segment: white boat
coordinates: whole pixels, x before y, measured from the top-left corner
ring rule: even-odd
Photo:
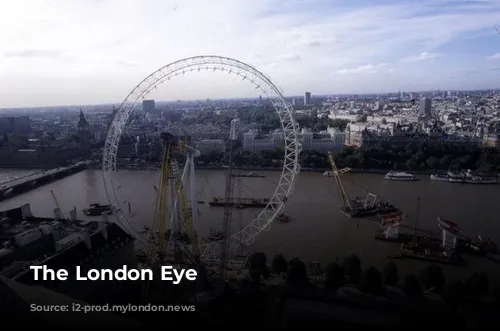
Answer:
[[[439,173],[431,174],[430,176],[430,180],[435,181],[441,181],[453,183],[464,183],[465,179],[463,175],[450,172],[446,172],[448,173]]]
[[[388,180],[401,181],[414,181],[418,179],[412,174],[411,174],[404,172],[399,172],[391,171],[385,175],[384,179]]]
[[[334,172],[332,171],[325,171],[323,174],[323,176],[330,177],[334,177]]]
[[[477,176],[472,174],[470,170],[465,173],[456,173],[449,171],[446,173],[438,173],[430,175],[430,179],[434,181],[446,181],[452,183],[457,183],[480,184],[496,184],[497,182],[496,178],[487,177],[483,177]]]
[[[470,179],[466,179],[465,182],[471,184],[496,184],[497,182],[498,181],[494,178],[490,178],[477,177]]]
[[[443,181],[450,182],[450,176],[448,174],[444,173],[435,173],[430,175],[430,180],[435,181]]]
[[[468,170],[465,175],[465,183],[474,184],[496,184],[497,182],[496,178],[480,177],[482,176],[473,175],[471,171],[472,170]]]
[[[451,171],[448,171],[447,174],[449,177],[449,182],[452,183],[464,183],[465,181],[465,176],[461,173],[455,173]]]

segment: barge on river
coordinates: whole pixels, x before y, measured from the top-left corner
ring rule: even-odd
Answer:
[[[439,242],[432,240],[423,240],[421,241],[414,241],[407,243],[401,243],[401,257],[405,258],[409,258],[423,260],[436,263],[444,264],[448,264],[460,266],[465,264],[463,259],[456,252],[446,249],[439,245]]]
[[[87,216],[100,216],[104,213],[108,215],[112,215],[112,209],[111,205],[102,205],[98,203],[94,203],[89,205],[89,208],[83,209],[83,213]]]
[[[291,219],[289,215],[284,213],[282,213],[277,216],[277,221],[284,223],[287,223],[291,221]]]
[[[362,205],[358,204],[355,199],[351,204],[351,208],[341,207],[341,211],[345,214],[352,218],[363,218],[394,213],[399,211],[394,205],[386,202],[377,202],[372,205],[365,205],[367,204]]]
[[[238,198],[234,197],[230,199],[226,203],[226,199],[222,197],[214,197],[209,203],[210,206],[219,207],[224,207],[228,205],[233,207],[242,209],[245,208],[261,208],[265,207],[270,203],[270,199],[264,198]]]
[[[259,174],[260,173],[248,172],[250,173],[242,174],[236,174],[232,176],[235,177],[239,177],[256,178],[265,178],[265,175]]]

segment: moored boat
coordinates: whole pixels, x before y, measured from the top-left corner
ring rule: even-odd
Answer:
[[[100,216],[104,213],[108,214],[106,215],[111,215],[112,213],[112,209],[111,205],[102,205],[98,203],[93,203],[89,205],[89,208],[83,209],[84,214],[88,216]]]
[[[224,197],[214,197],[209,203],[210,206],[224,206],[229,205],[238,208],[261,207],[266,207],[270,203],[270,199],[264,198],[233,198],[226,204]]]
[[[277,216],[277,219],[279,222],[286,223],[291,221],[291,219],[288,214],[282,213]]]
[[[413,181],[417,180],[417,177],[412,174],[404,172],[401,172],[391,171],[385,175],[384,179],[388,180],[399,181]]]
[[[250,172],[246,174],[235,174],[234,177],[242,177],[259,178],[263,178],[266,176],[264,175],[252,172]]]
[[[472,174],[473,173],[469,170],[464,173],[457,173],[450,171],[443,173],[437,173],[430,175],[430,179],[434,181],[444,181],[452,183],[456,183],[479,184],[496,184],[497,182],[496,178],[490,177],[484,177]]]
[[[215,231],[211,229],[210,232],[209,236],[207,236],[207,239],[210,241],[220,241],[224,239],[224,233],[223,235],[222,231]]]
[[[442,181],[449,182],[450,180],[450,176],[446,173],[438,172],[430,175],[430,180],[435,181]]]
[[[496,178],[490,177],[484,177],[472,174],[471,170],[468,170],[465,175],[465,182],[471,184],[496,184],[497,182]]]

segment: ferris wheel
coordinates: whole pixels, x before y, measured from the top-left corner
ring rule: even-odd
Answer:
[[[295,178],[299,171],[299,165],[298,160],[301,149],[301,145],[298,138],[298,126],[293,117],[293,111],[286,103],[281,92],[272,82],[269,77],[260,72],[252,66],[231,58],[216,56],[196,56],[173,62],[155,71],[134,87],[122,103],[111,124],[104,147],[103,158],[103,177],[105,192],[110,205],[114,206],[115,221],[140,242],[147,244],[148,239],[134,223],[131,217],[117,208],[120,204],[112,174],[117,171],[116,165],[117,153],[121,136],[129,117],[140,102],[154,89],[159,85],[172,79],[177,76],[182,75],[195,71],[219,71],[240,77],[243,81],[247,81],[253,85],[257,91],[271,102],[281,122],[284,139],[284,157],[282,173],[276,188],[269,202],[249,224],[223,241],[212,242],[200,245],[199,250],[201,257],[209,259],[219,255],[223,246],[227,249],[235,250],[244,245],[250,245],[261,232],[269,230],[271,224],[283,210],[288,199],[293,191]]]

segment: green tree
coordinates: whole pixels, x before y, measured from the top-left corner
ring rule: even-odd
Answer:
[[[440,294],[444,288],[445,284],[445,279],[442,270],[441,266],[434,264],[432,264],[422,270],[420,274],[420,281],[424,287],[424,288],[428,290],[432,290]]]
[[[361,275],[358,286],[361,291],[368,294],[378,296],[382,295],[383,291],[383,285],[382,276],[380,272],[374,267],[371,266],[365,270]]]
[[[384,267],[383,271],[383,275],[384,283],[389,286],[394,286],[398,283],[399,279],[398,269],[396,264],[394,262],[390,262]]]
[[[333,119],[328,122],[329,126],[333,127],[341,131],[345,131],[346,128],[348,123],[350,122],[349,120],[339,119]]]
[[[416,276],[414,275],[409,275],[404,278],[403,283],[402,289],[406,297],[412,300],[418,299],[422,297],[422,290],[419,282]]]
[[[433,169],[433,170],[438,168],[439,167],[440,159],[436,158],[438,157],[431,156],[426,160],[426,164],[429,169]]]
[[[327,274],[324,285],[326,289],[333,291],[335,291],[340,288],[344,286],[346,281],[344,268],[343,268],[339,265],[336,263],[331,263],[327,268]]]
[[[273,259],[271,267],[271,270],[273,274],[277,274],[286,273],[288,268],[288,264],[286,260],[283,255],[279,254],[280,255],[276,255]]]
[[[308,278],[306,266],[304,262],[297,258],[294,258],[289,261],[287,272],[287,283],[295,287],[299,287],[308,284]]]
[[[447,302],[452,305],[455,305],[459,303],[465,293],[465,287],[462,281],[458,280],[453,280],[446,285],[443,294],[443,299]]]
[[[355,255],[351,255],[351,256],[346,257],[343,262],[342,265],[349,279],[349,281],[354,283],[357,282],[362,272],[360,259]]]
[[[467,294],[473,296],[483,296],[488,294],[489,292],[489,282],[487,276],[484,272],[476,272],[471,275],[471,276],[466,282],[465,286]]]
[[[250,274],[253,280],[257,282],[259,282],[261,276],[266,277],[268,276],[268,273],[267,258],[265,254],[261,252],[257,252],[253,254],[252,254],[249,259],[249,268]]]

